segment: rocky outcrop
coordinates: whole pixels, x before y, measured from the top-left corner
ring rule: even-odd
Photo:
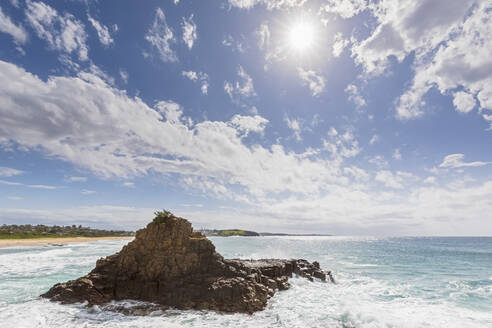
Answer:
[[[276,291],[289,288],[288,278],[294,274],[312,280],[316,278],[326,282],[327,277],[332,280],[331,274],[321,270],[317,262],[310,263],[305,260],[279,260],[275,259],[255,260],[227,260],[217,253],[213,244],[199,232],[194,232],[190,223],[167,212],[159,212],[153,222],[137,232],[135,239],[125,246],[118,253],[98,260],[94,269],[87,275],[78,279],[54,285],[43,297],[64,303],[88,302],[89,305],[105,304],[113,300],[139,300],[181,309],[206,309],[231,312],[242,312],[251,313],[265,308],[267,301]]]

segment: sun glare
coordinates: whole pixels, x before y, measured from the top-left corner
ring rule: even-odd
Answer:
[[[316,32],[313,25],[306,21],[299,21],[292,26],[289,31],[288,38],[288,42],[290,47],[294,50],[301,53],[305,52],[310,49],[313,45],[315,40],[315,34]]]

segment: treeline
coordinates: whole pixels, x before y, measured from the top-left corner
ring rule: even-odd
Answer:
[[[94,229],[80,225],[63,226],[53,225],[55,226],[37,225],[4,225],[6,224],[0,226],[0,239],[14,239],[37,238],[75,237],[99,237],[122,236],[133,236],[135,233],[131,231],[115,230]]]
[[[214,229],[200,229],[199,231],[206,236],[218,236],[222,237],[237,236],[261,236],[257,232],[244,230],[236,229],[228,229],[224,230]]]

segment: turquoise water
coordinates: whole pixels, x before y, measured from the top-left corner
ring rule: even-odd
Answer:
[[[209,311],[170,311],[145,317],[129,316],[80,305],[62,305],[39,299],[38,295],[47,290],[55,283],[79,277],[92,269],[97,258],[117,252],[127,241],[103,241],[84,243],[75,243],[62,247],[29,246],[0,248],[0,327],[271,327],[492,327],[492,238],[409,238],[331,237],[232,237],[228,238],[211,238],[219,251],[227,258],[302,258],[319,261],[324,268],[332,270],[338,284],[311,283],[304,279],[291,278],[292,288],[276,294],[271,300],[266,310],[253,315],[216,313]]]

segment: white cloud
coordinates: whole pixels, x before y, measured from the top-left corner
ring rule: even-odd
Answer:
[[[401,119],[411,119],[416,118],[422,116],[425,112],[421,109],[426,106],[426,102],[422,99],[427,92],[431,87],[426,87],[424,88],[418,88],[412,89],[404,93],[398,100],[398,105],[396,111],[396,116]]]
[[[236,40],[230,35],[229,35],[225,37],[225,38],[222,42],[223,45],[230,48],[234,51],[238,51],[236,52],[242,53],[245,51],[245,47],[243,44],[243,42]]]
[[[303,85],[307,85],[311,91],[313,96],[318,97],[325,88],[325,80],[322,76],[317,74],[315,71],[311,70],[305,70],[300,67],[298,67],[297,72],[298,70],[298,74],[301,79],[303,83]]]
[[[167,24],[165,16],[163,11],[159,8],[157,8],[152,26],[148,31],[145,38],[157,51],[161,60],[164,62],[177,62],[178,58],[175,52],[171,47],[171,44],[176,42],[173,31]]]
[[[261,49],[266,49],[268,46],[270,42],[270,32],[268,24],[262,23],[256,32],[258,39],[258,47]]]
[[[0,177],[9,177],[19,175],[24,173],[23,171],[7,167],[4,167],[0,166]]]
[[[20,4],[20,0],[10,0],[10,2],[14,7],[19,8]]]
[[[464,113],[467,113],[471,111],[475,107],[476,103],[476,102],[472,94],[462,91],[454,93],[453,97],[453,103],[457,111]]]
[[[10,18],[2,12],[2,8],[0,8],[0,32],[6,33],[11,35],[14,40],[15,44],[21,45],[26,43],[28,38],[28,34],[22,26],[23,25],[18,25],[14,24]]]
[[[97,192],[93,190],[82,189],[80,193],[83,195],[89,195],[96,194]]]
[[[49,185],[35,184],[37,185],[26,185],[27,187],[35,189],[39,189],[52,190],[58,189],[58,187]]]
[[[328,133],[328,139],[323,141],[323,147],[330,152],[335,159],[339,160],[343,158],[348,158],[357,156],[360,153],[361,149],[357,140],[352,132],[348,130],[342,134],[338,132],[335,128],[331,127]]]
[[[388,170],[381,170],[376,173],[375,177],[375,181],[380,182],[389,188],[399,189],[403,188],[404,184],[414,181],[418,181],[418,178],[412,174],[408,172],[397,171],[396,173]]]
[[[400,61],[404,59],[405,54],[402,48],[403,41],[400,36],[394,30],[392,26],[387,24],[380,24],[369,38],[359,43],[354,43],[352,49],[352,55],[357,63],[362,65],[364,68],[366,73],[377,75],[382,74],[389,64],[388,56],[394,56]]]
[[[68,181],[73,182],[85,182],[87,181],[87,177],[73,176],[72,176],[68,178]]]
[[[18,201],[23,200],[23,198],[18,196],[10,196],[6,198],[10,199],[8,200]]]
[[[202,72],[186,71],[182,71],[182,76],[183,76],[194,82],[200,82],[201,84],[201,90],[202,94],[208,94],[209,80],[209,78],[207,74]]]
[[[193,14],[191,14],[191,15],[188,19],[184,18],[183,19],[182,25],[183,33],[183,40],[190,50],[193,46],[193,45],[197,38],[197,29],[196,25],[193,20]]]
[[[18,182],[8,181],[4,180],[0,180],[0,184],[8,185],[13,186],[21,186],[36,189],[40,189],[53,190],[58,189],[58,187],[49,185],[33,184],[26,184]]]
[[[482,116],[484,119],[485,120],[490,123],[490,128],[489,126],[488,130],[492,130],[492,115],[484,114],[482,114]]]
[[[369,174],[364,170],[360,168],[353,166],[349,167],[346,167],[343,169],[344,173],[351,176],[357,180],[367,181],[369,178]]]
[[[245,99],[250,98],[256,96],[256,92],[254,88],[253,80],[250,76],[244,69],[240,64],[237,71],[239,79],[235,83],[233,82],[225,81],[224,86],[225,91],[233,101],[238,103]]]
[[[375,180],[382,183],[387,187],[392,188],[399,189],[403,188],[403,181],[402,177],[399,176],[394,174],[390,171],[386,170],[378,171],[375,177]]]
[[[316,199],[290,198],[270,203],[249,213],[256,224],[267,221],[273,227],[280,225],[293,230],[306,229],[313,231],[326,231],[340,234],[357,233],[367,234],[406,235],[489,235],[492,230],[492,224],[483,218],[483,214],[492,211],[492,181],[468,185],[439,187],[431,186],[412,188],[407,193],[406,188],[395,188],[389,193],[373,194],[356,187],[351,190],[335,188],[334,192]]]
[[[488,235],[492,233],[492,222],[483,219],[483,213],[492,213],[492,180],[471,184],[452,184],[442,187],[430,185],[409,189],[393,189],[391,193],[385,192],[377,194],[371,193],[362,188],[367,183],[352,185],[349,189],[342,185],[330,185],[331,192],[313,197],[295,196],[270,200],[263,200],[254,205],[235,208],[225,207],[215,210],[201,208],[173,209],[176,215],[189,219],[195,227],[222,227],[229,226],[234,218],[234,224],[265,231],[309,232],[316,231],[338,234],[391,235]],[[0,216],[5,223],[81,224],[93,227],[136,229],[143,228],[153,216],[154,208],[141,208],[105,205],[67,208],[40,209],[0,208]]]
[[[128,83],[129,75],[127,71],[123,69],[120,69],[119,72],[121,78],[124,83],[126,84]]]
[[[232,83],[227,81],[225,81],[224,86],[224,91],[228,94],[232,101],[233,97],[234,87]]]
[[[4,180],[0,180],[0,184],[15,186],[20,186],[24,185],[22,183],[9,181]]]
[[[209,84],[208,79],[202,81],[201,90],[202,94],[208,94],[208,90]]]
[[[112,87],[96,76],[62,77],[52,76],[45,82],[15,65],[0,61],[0,79],[12,82],[0,85],[0,140],[10,140],[27,149],[38,150],[51,157],[63,160],[88,170],[101,177],[127,178],[149,174],[167,174],[174,173],[180,176],[184,185],[219,197],[247,199],[271,193],[275,194],[281,192],[312,193],[340,181],[339,168],[340,162],[319,158],[311,151],[304,153],[286,152],[282,145],[275,144],[267,148],[259,145],[246,146],[242,141],[245,131],[252,132],[262,131],[267,120],[257,116],[250,119],[236,116],[230,122],[210,121],[193,123],[184,115],[180,106],[172,102],[158,102],[153,109],[138,98],[130,98],[125,92]],[[227,188],[231,185],[241,186],[239,194]],[[249,89],[240,84],[238,90]],[[25,88],[16,87],[21,82]]]
[[[256,29],[255,33],[257,38],[257,42],[259,49],[263,51],[265,60],[264,69],[268,71],[270,63],[276,61],[280,62],[288,58],[289,51],[286,48],[285,40],[285,36],[278,31],[283,31],[284,27],[280,28],[275,26],[270,27],[270,23],[264,22]]]
[[[360,108],[366,105],[366,101],[365,100],[360,94],[358,89],[356,85],[352,84],[350,84],[346,87],[345,91],[348,95],[348,99],[355,104],[357,108]]]
[[[229,0],[229,4],[232,6],[237,7],[243,9],[249,9],[262,2],[262,0]]]
[[[205,206],[202,204],[182,204],[179,206],[188,207],[195,207],[202,208]]]
[[[108,27],[102,24],[93,18],[89,15],[88,14],[88,19],[89,21],[96,31],[99,39],[102,44],[106,46],[108,46],[114,43],[114,39],[112,38],[110,33]]]
[[[434,176],[430,176],[426,178],[423,182],[426,184],[436,184],[437,182],[437,178]]]
[[[381,168],[385,168],[388,167],[389,163],[387,161],[384,157],[380,155],[377,155],[372,157],[367,161],[372,164],[373,164],[377,167],[381,169]]]
[[[394,56],[400,61],[410,52],[415,51],[418,59],[424,58],[427,52],[432,50],[447,37],[448,33],[451,33],[456,23],[460,23],[474,0],[466,0],[450,4],[447,0],[426,0],[416,3],[409,0],[392,1],[384,0],[378,3],[365,6],[370,9],[379,23],[370,37],[353,48],[353,54],[359,62],[363,65],[367,72],[379,74],[388,66],[388,56]],[[438,10],[446,6],[447,10]]]
[[[81,71],[77,74],[81,76],[86,76],[86,78],[91,78],[92,75],[96,76],[101,79],[105,82],[111,85],[115,85],[115,81],[114,78],[109,75],[96,65],[92,63],[91,63],[89,67],[88,72],[82,71]],[[91,74],[86,74],[89,73]]]
[[[302,140],[301,131],[301,124],[299,120],[297,119],[290,119],[290,118],[286,116],[285,119],[286,123],[287,121],[287,126],[292,130],[297,141],[301,141]]]
[[[307,0],[229,0],[229,4],[234,7],[242,9],[250,9],[257,5],[264,5],[268,10],[279,9],[286,9],[294,7],[302,7]]]
[[[128,188],[132,188],[135,187],[135,183],[133,182],[125,182],[121,185]]]
[[[81,67],[81,65],[73,60],[72,59],[70,55],[66,53],[59,54],[58,59],[58,60],[62,66],[63,67],[67,69],[71,72],[78,72],[82,70]]]
[[[197,81],[198,79],[198,74],[196,72],[192,71],[182,71],[182,76],[186,77],[187,78],[192,81]]]
[[[51,48],[71,54],[73,52],[77,53],[80,60],[88,60],[88,48],[86,44],[87,35],[83,24],[72,15],[67,13],[61,15],[54,9],[45,3],[37,2],[27,2],[27,7],[26,14],[27,20],[35,31],[38,37],[45,40]]]
[[[350,18],[358,14],[364,10],[367,6],[367,0],[326,0],[323,5],[320,9],[325,12],[338,15],[343,18]]]
[[[438,166],[441,168],[452,168],[473,167],[477,167],[487,165],[492,163],[489,162],[483,162],[479,161],[471,162],[464,162],[464,158],[465,158],[464,154],[458,154],[460,153],[456,154],[452,154],[448,155],[444,158],[442,163]]]
[[[393,159],[397,160],[401,160],[402,158],[402,153],[401,155],[400,148],[399,150],[398,148],[394,150],[393,155],[392,154]]]
[[[180,105],[174,102],[170,101],[160,101],[155,105],[155,109],[161,114],[165,116],[164,117],[169,123],[174,124],[179,124],[183,122],[183,110]]]
[[[0,61],[0,79],[12,82],[0,85],[0,145],[12,144],[27,151],[37,151],[50,158],[62,160],[102,177],[124,179],[147,175],[176,175],[182,186],[212,197],[236,200],[241,205],[237,209],[216,211],[183,211],[176,214],[189,218],[195,223],[207,223],[225,227],[233,216],[238,222],[293,230],[300,227],[311,230],[344,233],[384,233],[471,234],[475,232],[492,233],[492,224],[483,221],[483,213],[492,212],[492,181],[454,183],[439,187],[430,184],[412,185],[419,181],[409,173],[386,170],[377,181],[393,190],[374,191],[368,178],[375,175],[344,161],[354,162],[361,150],[353,132],[330,129],[322,148],[296,152],[286,149],[279,143],[266,146],[247,143],[245,133],[262,133],[267,123],[261,116],[234,116],[229,122],[214,121],[190,122],[179,105],[170,101],[159,102],[152,108],[137,97],[132,97],[90,73],[82,76],[66,77],[51,76],[45,81],[15,65]],[[143,226],[152,216],[153,209],[109,206],[48,209],[47,210],[0,208],[1,220],[28,220],[32,222],[57,222],[93,225],[122,225],[128,228]],[[23,185],[15,182],[0,180],[2,184]],[[374,163],[385,161],[379,157]]]
[[[369,142],[370,145],[374,145],[376,143],[380,140],[380,137],[376,134],[374,134],[371,138]]]
[[[320,118],[319,114],[317,113],[316,112],[313,116],[313,117],[310,124],[312,126],[310,127],[315,127],[319,126],[323,121],[324,123],[324,120]]]
[[[343,34],[339,32],[335,34],[334,41],[332,48],[332,53],[334,57],[339,57],[342,53],[344,49],[348,46],[349,42],[349,40],[343,38]]]
[[[244,132],[245,136],[249,134],[249,132],[262,133],[266,126],[269,121],[266,119],[258,115],[250,116],[234,115],[230,122],[232,126],[233,126],[239,131]]]
[[[391,58],[399,62],[413,54],[415,75],[409,89],[401,95],[396,103],[396,114],[398,118],[409,119],[421,116],[425,113],[426,104],[424,98],[428,91],[434,88],[444,95],[454,95],[454,105],[459,112],[470,112],[476,104],[485,109],[492,109],[492,60],[489,51],[492,47],[492,13],[487,1],[466,0],[450,2],[446,0],[426,0],[417,2],[409,0],[394,1],[384,0],[369,4],[365,7],[376,19],[375,27],[368,38],[353,42],[352,55],[355,61],[363,67],[368,77],[386,72]]]

